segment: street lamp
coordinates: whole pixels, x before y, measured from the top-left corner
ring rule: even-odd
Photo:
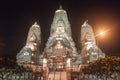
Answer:
[[[106,31],[103,31],[99,32],[96,36],[95,34],[95,38],[101,36],[103,36],[104,35]]]
[[[98,34],[103,35],[104,35],[104,32],[102,31]]]
[[[106,34],[106,32],[110,31],[112,29],[108,29],[103,31],[102,30],[96,35],[95,36],[95,37],[102,36]]]

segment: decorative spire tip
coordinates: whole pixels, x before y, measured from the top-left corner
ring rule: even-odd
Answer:
[[[32,27],[39,27],[39,25],[37,21],[35,21]]]
[[[38,24],[36,20],[34,23],[34,25],[37,25]]]
[[[88,25],[88,20],[86,20],[83,24],[82,26],[84,26]]]
[[[61,10],[63,9],[61,4],[59,7],[60,11]]]

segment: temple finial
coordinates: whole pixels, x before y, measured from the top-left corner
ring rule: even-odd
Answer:
[[[59,7],[60,11],[61,10],[63,9],[61,4]]]
[[[34,25],[37,25],[38,24],[36,20],[34,23]]]
[[[86,21],[87,24],[88,20],[88,18]]]
[[[86,20],[83,24],[82,26],[84,26],[88,25],[88,20]]]
[[[36,20],[32,26],[33,27],[39,27],[39,25],[37,21]]]
[[[83,23],[86,24],[88,23],[88,20],[87,20]]]

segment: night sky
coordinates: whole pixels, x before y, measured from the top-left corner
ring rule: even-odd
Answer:
[[[80,40],[79,42],[80,36],[80,28],[84,21],[88,20],[88,23],[93,27],[95,35],[97,35],[101,30],[105,31],[105,35],[96,37],[97,41],[97,43],[102,50],[102,51],[106,53],[106,55],[115,55],[120,56],[120,31],[120,1],[118,0],[42,0],[34,1],[36,0],[30,1],[31,0],[26,1],[18,0],[15,1],[11,0],[7,1],[3,0],[5,1],[0,1],[0,56],[14,57],[14,59],[16,55],[21,49],[25,44],[29,28],[30,28],[32,24],[36,21],[40,24],[42,33],[42,42],[43,46],[44,46],[49,36],[51,24],[53,19],[55,10],[58,9],[60,4],[62,5],[63,9],[65,9],[67,12],[69,20],[71,25],[72,31],[72,35],[76,44],[77,49],[79,50],[80,48]]]

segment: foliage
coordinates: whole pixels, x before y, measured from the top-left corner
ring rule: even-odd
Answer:
[[[33,72],[29,69],[25,69],[24,67],[20,66],[19,67],[15,61],[8,58],[0,58],[0,80],[4,80],[11,79],[13,78],[10,76],[17,75],[15,77],[19,76],[19,79],[21,75],[22,76],[25,78],[25,74],[27,73],[31,74]],[[7,77],[4,77],[5,76]],[[17,79],[16,78],[16,80],[17,80]]]
[[[91,74],[100,76],[105,75],[110,75],[115,72],[116,73],[120,73],[120,57],[118,56],[107,56],[106,58],[98,60],[94,62],[89,63],[88,66],[84,67],[82,70],[83,73],[86,74]]]

